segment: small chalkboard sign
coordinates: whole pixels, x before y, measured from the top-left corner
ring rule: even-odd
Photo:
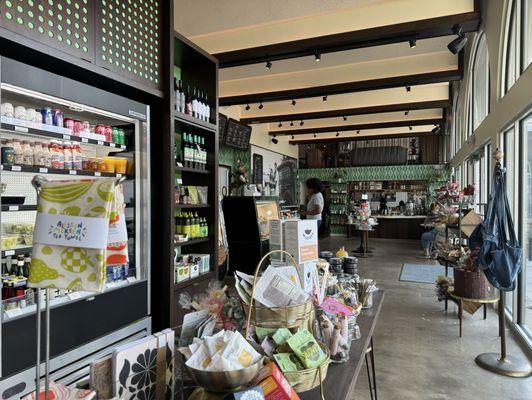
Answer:
[[[259,154],[254,153],[252,158],[253,168],[252,166],[253,172],[253,177],[252,175],[253,182],[251,183],[258,184],[262,184],[263,182],[263,156]]]
[[[225,145],[243,150],[247,150],[249,146],[249,143],[252,129],[251,126],[244,124],[236,120],[229,118],[227,125],[226,133],[225,138]]]
[[[225,139],[227,126],[228,119],[227,116],[223,115],[224,114],[219,113],[219,121],[218,125],[219,133],[219,143],[220,145],[225,143]]]

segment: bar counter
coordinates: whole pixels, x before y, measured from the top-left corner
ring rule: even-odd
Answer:
[[[415,215],[411,216],[401,215],[372,215],[372,217],[377,218],[378,224],[370,234],[370,238],[410,239],[420,239],[422,234],[426,230],[421,225],[427,216],[421,215]],[[351,237],[357,236],[357,232],[355,232],[355,227],[347,225],[349,230],[350,228]]]

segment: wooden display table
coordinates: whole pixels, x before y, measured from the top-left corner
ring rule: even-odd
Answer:
[[[356,319],[361,333],[361,339],[351,342],[350,357],[348,361],[344,363],[338,364],[330,363],[327,376],[323,384],[324,390],[324,396],[326,400],[348,400],[352,399],[352,393],[355,387],[358,376],[365,361],[368,374],[369,386],[372,399],[377,399],[377,388],[376,384],[374,346],[373,337],[384,299],[384,291],[380,290],[373,294],[373,307],[369,309],[363,309],[361,315]],[[313,400],[320,399],[319,387],[313,390],[299,394],[301,400]]]

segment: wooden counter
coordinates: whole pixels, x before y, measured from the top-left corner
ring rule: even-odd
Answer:
[[[421,225],[424,221],[426,217],[421,215],[412,216],[394,215],[392,216],[372,216],[377,218],[378,222],[378,225],[374,227],[374,231],[370,232],[370,238],[381,238],[404,239],[420,239],[422,234],[426,231]],[[359,235],[354,226],[347,227],[351,230],[351,237]]]
[[[363,309],[362,313],[358,318],[357,322],[359,326],[361,334],[361,339],[351,342],[350,358],[346,363],[338,364],[331,363],[329,366],[327,376],[324,382],[324,396],[326,400],[350,400],[360,371],[365,361],[365,355],[372,339],[382,306],[384,298],[384,291],[380,290],[374,294],[373,307],[369,309]],[[315,400],[320,399],[319,392],[319,387],[310,391],[298,394],[302,400]],[[381,362],[379,358],[378,343],[374,344],[376,348],[375,363]]]

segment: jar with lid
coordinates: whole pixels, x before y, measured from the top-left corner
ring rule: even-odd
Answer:
[[[33,152],[29,141],[24,141],[22,142],[23,156],[23,164],[28,166],[32,166],[34,165]]]
[[[14,162],[14,164],[18,165],[22,165],[24,164],[24,160],[23,149],[21,143],[19,139],[13,139]]]

